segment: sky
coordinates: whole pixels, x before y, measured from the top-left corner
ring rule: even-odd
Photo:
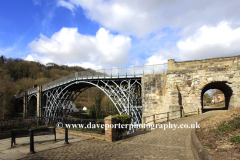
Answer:
[[[51,62],[62,65],[79,66],[86,68],[98,69],[116,67],[124,67],[167,63],[167,59],[175,59],[175,61],[182,61],[231,56],[240,55],[240,0],[140,0],[0,0],[0,54],[8,58],[19,58],[30,61],[36,61],[46,64]]]

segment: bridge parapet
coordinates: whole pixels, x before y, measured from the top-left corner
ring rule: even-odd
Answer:
[[[240,66],[238,66],[238,61],[239,63],[240,56],[233,56],[229,57],[223,57],[207,59],[200,60],[196,60],[184,61],[176,62],[176,61],[172,59],[168,60],[168,73],[176,73],[184,70],[188,72],[190,71],[203,70],[209,70],[220,71],[235,70],[238,68],[240,68]]]

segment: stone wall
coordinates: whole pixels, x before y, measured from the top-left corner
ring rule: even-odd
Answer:
[[[167,82],[167,78],[165,74],[147,74],[142,77],[142,95],[143,113],[143,117],[149,116],[153,114],[154,113],[166,112],[167,110],[164,104],[165,104],[166,98],[166,88],[165,86]],[[146,121],[149,121],[151,119],[146,119]]]
[[[235,56],[233,57],[225,57],[208,59],[192,61],[188,61],[176,62],[172,59],[168,61],[168,69],[167,73],[163,74],[159,74],[145,75],[142,78],[142,87],[143,117],[144,117],[163,112],[165,112],[175,109],[183,107],[185,112],[192,112],[197,111],[198,107],[200,110],[202,109],[201,98],[205,91],[209,89],[217,89],[224,90],[225,94],[229,95],[229,109],[235,108],[240,106],[240,98],[239,94],[240,88],[240,71],[239,73],[240,66],[239,62],[240,56]],[[224,84],[224,87],[220,86]],[[230,89],[232,93],[230,95]]]

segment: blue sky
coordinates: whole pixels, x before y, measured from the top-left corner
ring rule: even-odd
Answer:
[[[156,64],[166,63],[168,59],[174,59],[179,61],[240,55],[240,21],[239,17],[240,13],[240,2],[236,0],[227,1],[223,0],[211,0],[213,1],[199,0],[194,1],[188,0],[183,0],[179,1],[175,0],[151,0],[147,1],[143,0],[110,0],[106,1],[102,0],[0,0],[0,54],[10,58],[20,58],[31,61],[38,61],[45,64],[51,62],[73,66],[76,65],[84,67],[97,69],[115,67],[122,67],[135,65]]]

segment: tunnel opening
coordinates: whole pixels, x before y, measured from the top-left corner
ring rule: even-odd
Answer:
[[[232,90],[226,83],[228,82],[225,81],[216,81],[218,82],[213,82],[208,84],[203,87],[201,94],[201,101],[202,111],[203,113],[212,110],[228,110],[230,103],[230,101],[232,94],[233,91]],[[212,97],[212,100],[213,104],[211,108],[211,104],[210,107],[205,107],[209,104],[210,104],[208,100],[207,102],[206,99],[211,99],[208,97]],[[215,90],[215,94],[214,92],[211,96],[211,90]],[[220,106],[216,107],[217,105],[222,105]],[[225,100],[225,104],[224,102]]]
[[[210,89],[206,91],[203,95],[203,109],[216,108],[214,109],[220,108],[224,108],[225,106],[225,98],[224,94],[221,90],[215,89]]]

